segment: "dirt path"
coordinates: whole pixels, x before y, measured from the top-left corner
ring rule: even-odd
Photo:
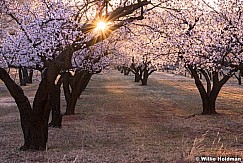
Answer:
[[[23,143],[18,112],[12,101],[8,100],[9,105],[1,105],[0,116],[0,162],[76,162],[167,162],[175,162],[183,157],[192,161],[199,155],[242,155],[243,147],[243,122],[240,108],[241,102],[236,102],[231,99],[234,103],[226,105],[223,103],[218,104],[221,114],[214,116],[204,116],[198,115],[201,111],[200,99],[197,92],[192,85],[192,80],[186,78],[158,73],[154,74],[149,80],[149,85],[143,87],[138,84],[133,82],[133,76],[124,76],[113,70],[112,72],[94,76],[89,84],[87,89],[81,96],[76,107],[76,115],[72,116],[65,116],[63,119],[63,127],[60,129],[49,129],[49,137],[48,150],[44,152],[22,152],[17,149]],[[228,97],[225,94],[220,97],[221,102],[230,103],[224,100]],[[65,104],[64,99],[62,102],[62,112],[64,112]],[[226,93],[232,87],[231,85],[225,89]],[[236,105],[239,106],[232,110],[231,107]]]

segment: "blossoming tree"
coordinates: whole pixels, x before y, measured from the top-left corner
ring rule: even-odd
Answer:
[[[191,74],[200,93],[203,105],[203,110],[202,114],[212,114],[216,113],[215,103],[218,95],[222,87],[238,70],[242,70],[242,60],[243,50],[242,29],[243,25],[242,10],[242,1],[227,0],[223,1],[219,1],[217,5],[212,6],[205,1],[204,0],[200,1],[195,0],[190,2],[186,1],[178,6],[178,3],[170,4],[174,10],[165,10],[162,19],[163,23],[162,27],[167,35],[165,47],[169,51],[174,51],[170,55],[164,57],[164,61],[166,61],[179,64],[181,68],[187,69]],[[199,74],[204,76],[205,83],[200,79]]]
[[[158,33],[151,31],[145,27],[141,27],[137,24],[133,24],[129,26],[130,29],[125,32],[129,34],[126,34],[123,38],[117,45],[116,43],[116,51],[119,55],[119,59],[123,56],[123,60],[121,64],[127,65],[127,66],[131,72],[135,74],[135,82],[139,82],[141,79],[142,85],[147,85],[148,78],[153,72],[157,70],[157,65],[159,61],[159,56],[160,52],[159,49],[160,49],[158,45],[155,37],[156,37]],[[143,25],[147,24],[143,20]],[[147,31],[144,33],[140,32],[142,31]],[[131,30],[130,32],[128,31]]]
[[[90,72],[91,69],[98,68],[95,59],[99,58],[92,49],[94,45],[110,36],[112,32],[130,22],[143,19],[143,14],[137,11],[152,3],[146,0],[140,1],[120,1],[120,4],[115,1],[70,1],[68,4],[67,1],[49,1],[41,0],[21,4],[14,1],[1,1],[1,5],[6,16],[10,17],[18,24],[18,29],[14,35],[9,35],[6,31],[1,51],[1,58],[0,78],[5,84],[16,103],[19,109],[22,127],[24,135],[24,145],[20,148],[23,150],[31,149],[42,150],[46,149],[46,145],[48,137],[48,120],[51,108],[51,102],[55,92],[56,79],[59,74],[68,70],[81,68]],[[42,78],[35,96],[34,101],[32,106],[22,90],[10,77],[3,67],[10,66],[19,66],[19,65],[34,69],[38,69],[42,71]],[[98,20],[102,20],[109,23],[109,29],[104,32],[95,32],[96,25]],[[77,62],[77,58],[83,58],[82,62]],[[103,60],[100,57],[99,61]]]

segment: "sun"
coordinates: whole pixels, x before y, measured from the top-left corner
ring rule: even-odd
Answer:
[[[102,20],[98,21],[96,25],[96,29],[97,31],[101,31],[104,32],[107,28],[107,23],[104,21],[100,21]]]

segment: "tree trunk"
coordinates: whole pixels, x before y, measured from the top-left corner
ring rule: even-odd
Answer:
[[[203,74],[199,73],[199,78],[202,79],[202,75]]]
[[[17,69],[19,69],[19,76],[20,86],[26,86],[27,81],[25,77],[24,70],[25,69],[21,66]]]
[[[238,85],[241,85],[242,84],[241,77],[241,73],[239,71],[238,80]]]
[[[86,76],[83,83],[84,83],[82,87],[80,92],[79,93],[78,97],[80,97],[80,96],[83,90],[84,91],[87,87],[89,82],[93,74],[92,73],[88,73],[87,75],[86,73]],[[81,83],[81,85],[82,85],[82,84]]]
[[[27,77],[28,77],[27,83],[31,84],[33,81],[33,69],[30,69]]]
[[[217,97],[211,98],[213,97],[201,96],[202,101],[203,105],[203,112],[200,114],[205,115],[217,114],[215,106],[216,100]]]
[[[140,80],[142,81],[142,85],[147,85],[148,78],[149,74],[147,69],[145,68],[143,72],[143,78]]]
[[[71,88],[71,84],[73,81],[73,77],[69,72],[65,72],[63,75],[63,87],[65,99],[67,107],[66,107],[67,109],[70,104],[71,98],[72,94],[71,96],[71,90],[70,86]]]
[[[66,103],[67,103],[65,115],[73,115],[74,113],[74,109],[75,105],[71,110],[71,103],[73,100],[75,94],[75,90],[76,92],[77,90],[78,81],[80,81],[83,74],[83,71],[79,72],[81,71],[76,71],[74,75],[75,76],[70,76],[72,75],[68,72],[69,73],[65,73],[63,85],[65,97]]]
[[[203,110],[202,114],[205,115],[216,114],[215,105],[216,98],[215,96],[212,100],[211,93],[211,89],[208,89],[209,92],[206,91],[204,86],[201,81],[199,76],[197,70],[193,68],[190,65],[189,70],[191,71],[191,75],[192,75],[195,81],[195,83],[198,89],[202,100],[203,106]],[[210,80],[210,77],[206,78],[209,80]]]
[[[33,121],[30,130],[32,131],[31,132],[28,138],[27,137],[29,143],[22,149],[31,149],[42,150],[46,149],[46,146],[48,134],[48,121],[47,114],[48,114],[51,107],[48,107],[48,105],[46,105],[48,99],[48,89],[50,89],[48,85],[46,80],[42,80],[39,86],[39,88],[37,92],[38,96],[36,96],[34,101],[33,108],[34,113],[33,114]],[[47,88],[46,89],[46,90],[43,89]]]
[[[125,76],[129,75],[130,70],[129,69],[129,68],[124,66],[124,75],[127,75]]]
[[[202,100],[203,106],[203,110],[202,114],[204,115],[208,115],[215,114],[217,113],[215,108],[216,100],[221,89],[223,85],[227,82],[230,77],[225,75],[221,80],[219,80],[218,73],[219,72],[207,73],[203,70],[202,69],[200,70],[204,76],[207,82],[207,91],[202,83],[198,74],[198,71],[191,66],[187,66],[190,71],[193,77],[194,77],[195,83],[198,89]],[[211,76],[213,80],[213,85],[211,90],[210,76]]]
[[[147,85],[148,77],[143,77],[145,78],[141,79],[143,87],[145,85]]]
[[[82,72],[76,72],[73,79],[72,86],[73,84],[72,88],[71,97],[69,103],[67,105],[66,111],[65,115],[71,115],[75,114],[75,108],[77,101],[79,97],[83,91],[87,86],[92,76],[92,74],[85,71],[80,71]]]
[[[120,73],[121,69],[121,66],[117,66],[117,69]]]
[[[140,77],[139,71],[139,67],[135,65],[137,64],[134,63],[134,60],[130,67],[130,71],[135,75],[135,80],[133,81],[138,82],[140,82],[141,78]]]
[[[51,127],[56,127],[60,128],[62,124],[61,125],[62,121],[62,117],[60,107],[60,92],[61,94],[60,88],[61,84],[56,84],[52,90],[49,96],[48,101],[49,99],[48,103],[50,103],[47,105],[51,107],[52,115],[52,119],[48,126]]]
[[[50,96],[54,86],[54,83],[59,72],[59,69],[54,66],[56,65],[52,65],[48,67],[43,74],[43,77],[40,83],[34,99],[33,106],[33,116],[32,114],[33,119],[32,124],[30,128],[31,131],[26,141],[30,142],[21,149],[27,149],[44,150],[46,149],[46,145],[48,137],[48,123],[50,111],[51,110],[50,103],[51,103]]]
[[[29,141],[29,137],[32,131],[31,130],[31,126],[33,122],[33,117],[32,119],[33,114],[33,110],[32,109],[29,101],[27,97],[25,96],[23,91],[21,87],[14,82],[9,75],[4,69],[0,68],[0,79],[4,82],[12,97],[14,98],[20,113],[21,126],[23,131],[24,137],[24,146],[22,147],[26,147],[29,146],[30,142]]]
[[[135,75],[135,82],[139,82],[140,80],[140,76],[138,72],[136,72]]]
[[[241,85],[242,84],[241,79],[241,72],[240,70],[237,77],[236,73],[235,76],[238,81],[238,85]]]
[[[22,71],[23,79],[25,83],[25,85],[28,81],[28,69],[24,67],[22,67]]]
[[[48,137],[48,123],[49,115],[51,107],[45,107],[49,105],[47,105],[48,95],[53,88],[55,79],[60,70],[53,65],[46,70],[44,77],[40,83],[34,99],[33,106],[33,110],[28,99],[24,94],[22,89],[11,79],[9,75],[4,69],[0,68],[0,79],[4,82],[10,93],[14,99],[19,109],[21,122],[21,126],[24,134],[24,144],[21,148],[21,150],[26,150],[30,149],[39,150],[45,150]]]

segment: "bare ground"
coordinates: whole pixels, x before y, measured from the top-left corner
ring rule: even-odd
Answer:
[[[163,162],[175,162],[182,159],[193,162],[195,162],[195,156],[238,156],[243,158],[243,115],[242,86],[238,86],[236,81],[232,80],[225,86],[219,96],[217,103],[217,107],[218,115],[206,116],[200,115],[201,109],[201,101],[192,79],[174,75],[166,74],[159,72],[153,74],[149,80],[149,86],[141,86],[137,83],[133,83],[133,76],[124,76],[116,71],[110,71],[112,72],[94,76],[85,92],[81,96],[76,107],[76,115],[63,117],[63,127],[60,129],[50,128],[49,133],[49,139],[47,151],[38,152],[34,151],[18,151],[23,142],[23,137],[20,125],[19,115],[16,104],[7,92],[3,84],[0,84],[0,162]],[[32,101],[37,84],[33,84],[23,88]],[[65,109],[65,102],[62,95],[62,113]]]

